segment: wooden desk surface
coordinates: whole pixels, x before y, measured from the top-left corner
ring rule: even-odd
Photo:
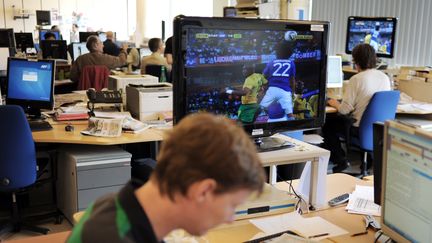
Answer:
[[[66,232],[54,233],[46,235],[33,237],[29,237],[21,239],[9,241],[5,241],[8,243],[61,243],[59,242],[63,243],[65,242],[70,233],[70,231],[64,231]]]
[[[368,230],[368,234],[354,237],[349,236],[352,234],[360,232],[364,230],[364,223],[362,215],[348,214],[345,210],[345,205],[332,208],[327,208],[314,212],[309,213],[304,217],[310,217],[319,216],[343,228],[349,232],[349,234],[337,237],[331,238],[331,240],[325,240],[322,242],[350,242],[357,243],[374,242],[374,231],[370,229]],[[225,225],[209,232],[205,237],[210,242],[223,242],[227,243],[242,242],[249,239],[260,231],[246,220],[235,221],[232,225]],[[353,191],[356,185],[372,185],[372,182],[363,181],[357,178],[344,174],[332,174],[327,176],[327,200],[344,193]],[[288,184],[284,182],[280,182],[276,184],[277,189],[288,190]]]
[[[107,145],[127,144],[132,143],[147,142],[160,141],[163,139],[163,135],[164,131],[157,129],[148,129],[137,134],[126,133],[122,133],[121,137],[112,138],[83,135],[79,133],[87,127],[87,121],[81,121],[77,122],[71,122],[74,127],[74,132],[66,132],[64,128],[69,122],[61,122],[51,123],[53,129],[48,131],[44,131],[32,132],[33,138],[36,143],[52,143],[75,144]]]
[[[319,216],[343,228],[349,232],[349,234],[337,237],[331,238],[331,240],[325,240],[322,242],[340,242],[361,243],[374,242],[374,231],[370,229],[368,230],[368,234],[354,237],[349,236],[352,234],[363,231],[364,227],[363,215],[348,214],[345,210],[345,206],[343,205],[338,207],[329,208],[307,214],[305,217],[310,217]],[[203,236],[209,242],[214,242],[235,243],[242,242],[249,239],[259,231],[256,227],[250,224],[248,220],[240,220],[242,221],[237,221],[230,225],[224,225],[216,229],[210,231],[207,235]],[[330,199],[338,195],[348,192],[352,192],[357,184],[360,185],[372,185],[372,183],[367,181],[363,181],[354,177],[344,174],[333,174],[327,176],[327,199]],[[31,237],[20,240],[10,241],[12,243],[49,242],[55,243],[58,242],[64,242],[70,232],[69,231],[60,233],[52,234],[44,236]],[[283,190],[286,190],[288,186],[286,182],[279,182],[276,187]]]

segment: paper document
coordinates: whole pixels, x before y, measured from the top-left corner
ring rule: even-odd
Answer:
[[[360,214],[377,216],[381,216],[381,207],[374,203],[374,188],[371,186],[364,186],[356,185],[355,191],[350,195],[349,201],[347,207],[348,213]]]
[[[121,136],[122,126],[123,119],[109,119],[95,118],[93,117],[89,119],[88,126],[85,130],[81,131],[82,134],[95,136],[102,137],[117,137]]]
[[[249,221],[253,224],[266,234],[273,234],[284,231],[290,230],[307,239],[312,239],[318,241],[329,237],[333,237],[345,234],[348,234],[348,232],[342,228],[329,222],[322,218],[318,217],[304,218],[296,212],[284,214],[280,215],[251,220]]]

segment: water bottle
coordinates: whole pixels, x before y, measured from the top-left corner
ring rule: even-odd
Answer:
[[[166,74],[165,70],[165,66],[161,66],[161,74],[159,80],[160,83],[165,82],[167,82]]]

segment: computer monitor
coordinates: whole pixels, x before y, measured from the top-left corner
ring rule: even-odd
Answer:
[[[26,33],[20,32],[22,33],[15,33],[16,48],[21,50],[21,52],[25,53],[27,52],[27,48],[34,48],[33,34],[30,32]]]
[[[382,57],[393,58],[394,56],[395,41],[397,22],[397,18],[383,17],[358,17],[350,16],[348,19],[347,29],[346,46],[346,53],[351,54],[354,47],[361,43],[367,43],[374,47],[378,57]]]
[[[43,26],[50,25],[51,25],[51,18],[50,11],[42,10],[36,10],[36,19],[37,25]]]
[[[235,7],[224,7],[223,10],[223,17],[236,17],[237,13],[237,11]]]
[[[98,36],[98,33],[96,32],[79,32],[79,40],[81,43],[85,43],[87,42],[87,38],[92,35],[94,35]]]
[[[175,18],[174,27],[174,63],[173,67],[174,101],[174,118],[175,124],[188,114],[204,111],[221,114],[241,123],[247,132],[253,136],[262,137],[282,131],[318,128],[323,124],[325,115],[325,99],[328,29],[328,22],[318,22],[278,20],[227,18],[180,17]],[[268,80],[269,85],[265,84],[264,77]],[[244,95],[241,91],[249,93]]]
[[[382,186],[382,211],[381,224],[383,232],[397,242],[432,242],[432,235],[431,231],[432,221],[432,212],[431,208],[432,194],[432,157],[431,153],[432,143],[432,133],[421,129],[412,127],[393,121],[388,121],[385,125],[385,133]]]
[[[67,48],[66,41],[62,40],[44,40],[40,42],[40,47],[42,51],[43,58],[45,59],[49,58],[50,59],[62,59],[67,60]]]
[[[0,47],[15,48],[15,44],[14,33],[12,28],[3,28],[1,29],[0,30]]]
[[[339,56],[328,56],[327,67],[327,87],[330,88],[342,88],[343,86],[343,79],[342,62],[342,58]]]
[[[55,36],[55,40],[59,40],[61,39],[60,37],[60,33],[57,31],[53,31],[46,29],[42,29],[40,30],[39,31],[39,41],[45,40],[45,34],[48,32],[50,32],[54,34]]]
[[[141,47],[139,50],[141,61],[143,57],[151,55],[152,53],[148,47]]]
[[[53,109],[54,103],[53,93],[54,87],[55,60],[31,60],[15,58],[9,58],[8,61],[6,104],[14,104],[22,106],[27,113],[36,117],[40,116],[40,109]]]
[[[86,46],[86,43],[72,43],[72,57],[74,61],[81,55],[88,53],[89,53],[89,51]]]

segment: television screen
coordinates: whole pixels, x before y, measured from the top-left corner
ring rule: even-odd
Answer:
[[[280,131],[304,129],[320,127],[324,120],[326,73],[328,23],[299,21],[225,18],[208,18],[180,17],[175,20],[174,31],[175,52],[174,73],[174,118],[176,122],[189,113],[205,111],[224,115],[240,123],[254,135],[268,135]]]
[[[44,109],[52,109],[53,105],[53,98],[54,76],[55,64],[54,60],[32,60],[13,58],[8,59],[7,83],[6,104],[15,104],[23,106],[26,111],[29,108]]]
[[[395,42],[395,38],[397,22],[397,18],[373,17],[352,17],[352,16],[348,18],[347,32],[346,43],[346,53],[351,54],[354,47],[361,43],[367,43],[374,47],[378,57],[384,57],[393,58],[394,54]]]
[[[42,55],[44,59],[48,58],[57,59],[62,59],[67,60],[67,48],[66,41],[62,40],[44,40],[40,42],[40,47],[42,51]]]
[[[25,53],[28,47],[29,48],[34,48],[33,36],[31,32],[27,32],[29,33],[15,33],[16,47],[21,50],[21,52]]]
[[[57,31],[53,31],[46,29],[41,29],[39,32],[39,41],[45,40],[45,34],[48,32],[53,33],[55,36],[55,40],[59,40],[61,39],[60,37],[60,33]]]
[[[50,11],[40,10],[36,10],[36,17],[37,25],[43,26],[50,25],[51,25],[51,20]]]

